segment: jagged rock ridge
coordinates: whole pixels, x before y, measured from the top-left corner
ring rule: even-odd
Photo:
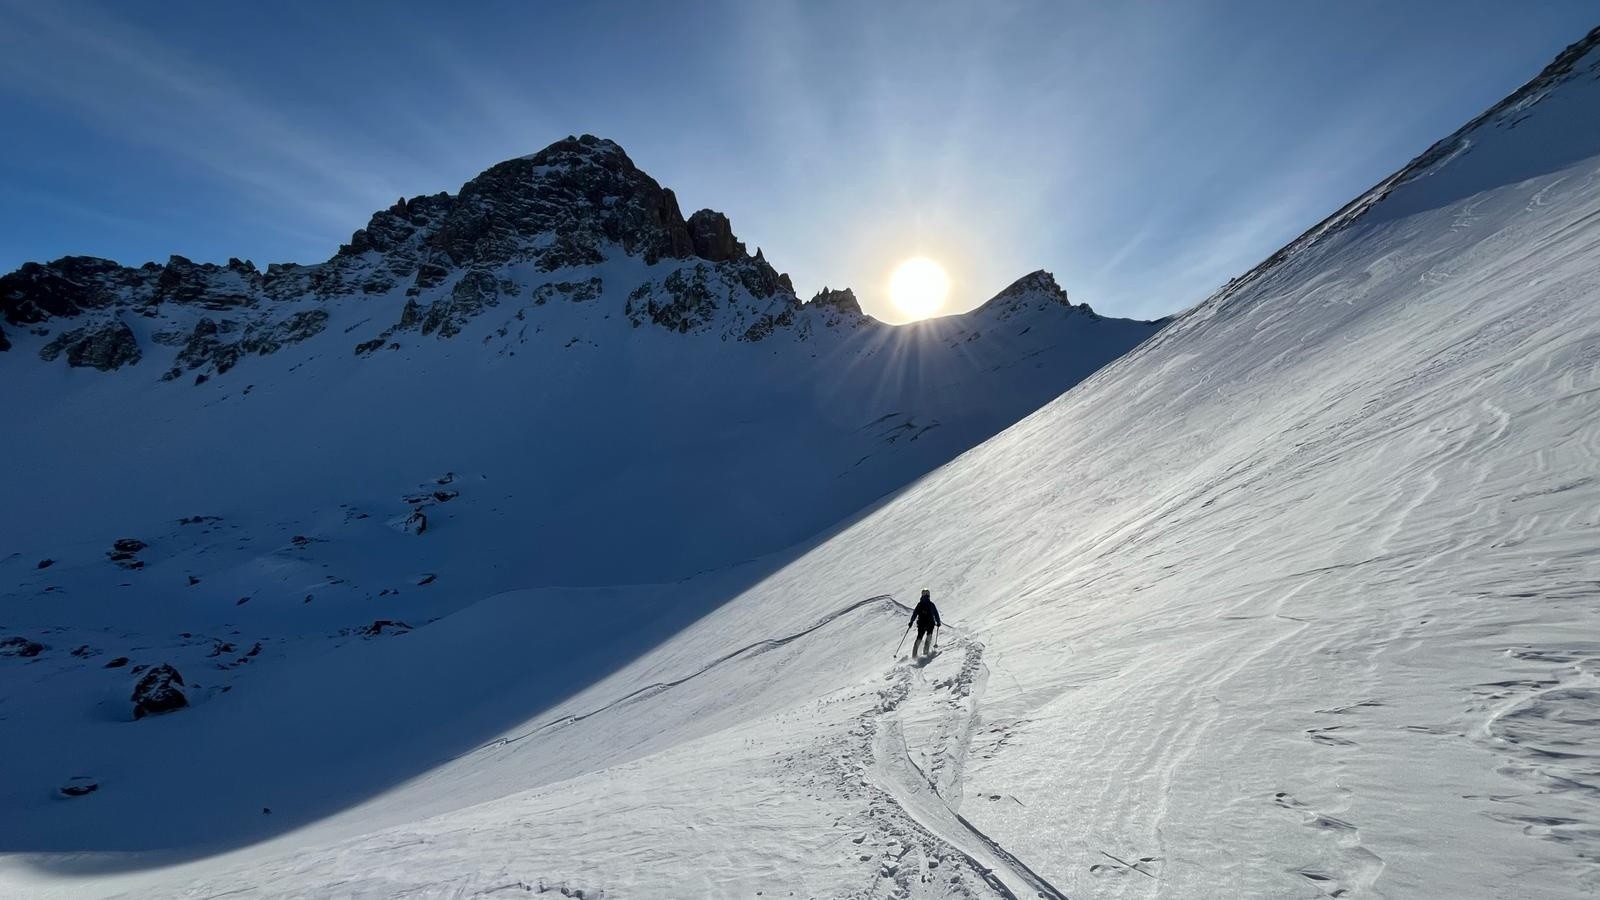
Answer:
[[[1087,304],[1076,305],[1072,304],[1066,291],[1060,287],[1052,273],[1042,270],[1037,270],[1016,280],[983,305],[980,310],[1005,319],[1033,309],[1059,307],[1072,312],[1093,317],[1098,317]]]
[[[782,332],[805,341],[822,330],[876,327],[848,291],[823,291],[808,305],[797,298],[791,280],[737,239],[726,215],[706,208],[684,218],[674,194],[645,173],[612,141],[587,135],[562,139],[535,154],[499,163],[463,185],[460,191],[403,199],[376,214],[324,263],[269,265],[264,272],[248,261],[232,259],[225,265],[195,263],[181,256],[135,268],[80,255],[26,265],[0,279],[0,319],[48,340],[36,348],[41,359],[107,371],[139,363],[158,347],[173,348],[163,381],[194,373],[196,383],[228,371],[250,355],[267,355],[316,336],[329,327],[331,303],[375,302],[348,349],[363,357],[398,345],[402,334],[451,339],[470,321],[505,303],[515,307],[499,334],[522,328],[541,306],[557,302],[586,303],[609,295],[632,326],[717,335],[725,340],[762,341]],[[990,302],[1010,309],[1041,294],[1073,308],[1048,273],[1033,273]],[[0,351],[13,343],[0,331]]]

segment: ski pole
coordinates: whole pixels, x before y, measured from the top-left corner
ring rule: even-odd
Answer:
[[[909,634],[910,628],[910,624],[908,624],[907,629],[903,632],[901,641],[897,645],[896,650],[894,654],[895,658],[898,658],[899,652],[903,645],[905,637]]]

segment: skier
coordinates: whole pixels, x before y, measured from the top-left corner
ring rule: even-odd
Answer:
[[[918,603],[913,611],[911,622],[916,624],[918,630],[917,637],[913,644],[913,657],[919,656],[918,649],[919,644],[924,645],[923,653],[932,653],[934,628],[943,626],[938,611],[931,599],[929,589],[923,589]]]

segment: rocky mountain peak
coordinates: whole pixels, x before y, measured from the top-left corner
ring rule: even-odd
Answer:
[[[562,139],[535,154],[499,163],[465,184],[426,240],[425,247],[457,265],[480,265],[532,260],[544,271],[602,262],[606,245],[619,244],[627,254],[642,256],[647,263],[692,257],[694,247],[674,194],[639,169],[615,143],[586,135]]]
[[[706,208],[685,221],[674,193],[640,170],[617,143],[590,135],[564,137],[536,153],[498,163],[465,184],[457,195],[441,194],[402,200],[378,213],[341,248],[340,255],[348,260],[373,252],[399,257],[420,267],[489,266],[534,260],[541,271],[598,264],[611,244],[652,264],[668,259],[702,259],[713,262],[741,261],[748,252],[735,236],[725,215]]]
[[[997,294],[994,299],[998,299],[1033,294],[1047,297],[1063,305],[1071,306],[1068,295],[1059,285],[1052,273],[1041,269],[1023,276]]]
[[[807,303],[818,307],[832,309],[844,313],[851,313],[857,315],[864,315],[859,302],[851,289],[847,288],[835,290],[825,286]]]
[[[1068,310],[1079,311],[1093,315],[1093,311],[1085,304],[1074,306],[1065,290],[1061,288],[1052,273],[1044,270],[1037,270],[1019,278],[984,304],[980,310],[999,314],[1003,318],[1031,309],[1060,307]]]
[[[701,209],[690,216],[687,223],[694,254],[700,258],[715,262],[732,260],[747,255],[745,245],[737,240],[732,232],[730,220],[722,213],[709,209]]]

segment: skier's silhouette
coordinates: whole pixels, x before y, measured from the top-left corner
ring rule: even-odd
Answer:
[[[942,626],[938,610],[931,600],[929,589],[923,589],[918,603],[912,613],[912,621],[917,625],[918,633],[913,645],[913,657],[920,655],[918,649],[919,644],[925,645],[921,653],[932,653],[934,628]]]

